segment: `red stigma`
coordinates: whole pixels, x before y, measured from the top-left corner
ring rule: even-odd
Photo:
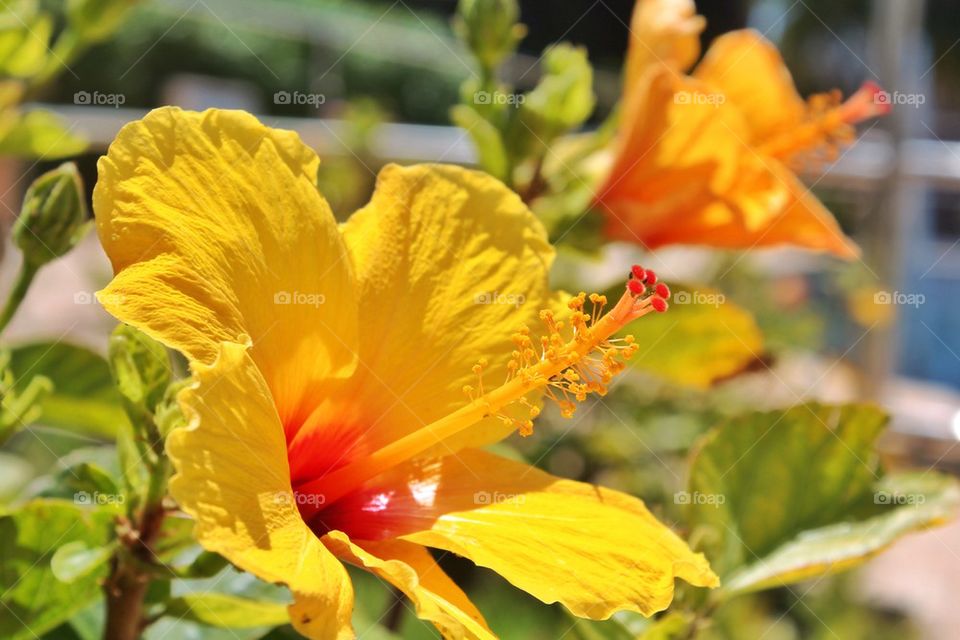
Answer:
[[[657,283],[657,277],[656,273],[652,270],[647,269],[645,272],[645,282],[651,285]]]
[[[627,286],[630,292],[635,295],[641,295],[645,292],[646,288],[639,279],[630,279],[627,284]]]
[[[631,269],[631,276],[642,282],[645,277],[645,270],[639,265],[633,265]]]
[[[656,295],[664,299],[670,298],[671,293],[669,287],[664,283],[658,283],[655,289]]]
[[[666,311],[668,307],[667,301],[660,297],[654,297],[650,298],[650,304],[654,310],[661,313]]]

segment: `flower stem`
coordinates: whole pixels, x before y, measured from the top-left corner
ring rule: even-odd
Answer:
[[[21,265],[20,270],[18,274],[5,306],[0,314],[0,333],[4,330],[15,314],[26,295],[35,276],[40,268],[32,262],[25,260]]]

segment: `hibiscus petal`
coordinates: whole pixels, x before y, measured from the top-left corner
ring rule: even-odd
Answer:
[[[312,638],[353,638],[350,620],[353,604],[353,589],[345,568],[302,521],[291,493],[284,435],[266,384],[244,345],[223,343],[213,365],[194,364],[196,383],[179,397],[190,425],[176,430],[168,437],[167,450],[177,472],[170,482],[170,491],[183,510],[196,519],[194,536],[207,549],[220,553],[235,565],[267,581],[286,584],[294,592],[295,602],[290,608],[292,624],[301,632]]]
[[[641,79],[652,67],[665,66],[675,73],[686,71],[696,60],[700,53],[700,34],[706,26],[706,20],[697,14],[693,0],[637,0],[631,19],[629,43],[625,69],[625,94],[631,92]]]
[[[693,553],[682,540],[652,516],[641,501],[619,492],[555,477],[529,466],[471,448],[454,455],[404,465],[370,483],[366,488],[334,504],[320,514],[326,527],[347,532],[353,539],[393,537],[454,552],[495,571],[520,588],[547,603],[560,602],[578,616],[604,620],[617,610],[633,610],[649,616],[666,608],[672,601],[675,577],[698,586],[715,586],[719,583],[702,554]]]
[[[211,110],[200,114],[163,107],[124,127],[99,163],[94,200],[99,236],[117,276],[98,297],[110,313],[182,352],[190,359],[210,364],[221,341],[239,342],[242,334],[253,341],[252,358],[261,369],[285,416],[296,411],[309,385],[325,377],[349,375],[355,365],[356,307],[350,263],[330,209],[315,187],[318,158],[293,132],[269,129],[244,112]]]
[[[481,615],[463,592],[450,579],[422,546],[400,540],[374,541],[351,541],[344,532],[334,531],[324,536],[323,541],[342,560],[367,569],[401,590],[413,602],[418,617],[432,622],[447,639],[491,640],[495,638]]]
[[[350,404],[364,408],[369,447],[380,447],[461,407],[468,401],[462,386],[478,384],[471,367],[484,357],[490,360],[483,377],[490,384],[499,384],[505,379],[515,331],[525,324],[536,331],[540,311],[549,305],[548,273],[554,254],[543,227],[514,192],[484,173],[444,165],[390,166],[382,169],[371,202],[343,225],[344,238],[355,265],[360,301],[360,365],[346,392]],[[491,419],[469,431],[459,442],[445,443],[444,453],[464,445],[492,442],[514,429]]]
[[[623,122],[618,153],[606,182],[597,197],[608,235],[652,248],[673,244],[689,244],[742,249],[787,245],[831,252],[845,258],[855,257],[859,250],[844,234],[831,214],[801,182],[778,160],[764,156],[751,146],[749,126],[739,108],[711,85],[693,78],[678,78],[664,71],[649,78],[644,92],[635,97],[639,102],[636,121]]]
[[[697,66],[693,76],[706,82],[717,90],[742,113],[750,131],[749,142],[754,143],[771,137],[795,127],[804,121],[806,104],[796,90],[790,73],[776,47],[754,30],[738,30],[721,35],[713,41],[704,58]]]

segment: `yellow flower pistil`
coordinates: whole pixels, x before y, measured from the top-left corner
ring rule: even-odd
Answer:
[[[612,340],[613,335],[632,321],[653,311],[665,312],[670,292],[666,285],[658,282],[654,272],[634,265],[623,296],[609,312],[602,314],[606,297],[581,293],[570,300],[572,335],[566,340],[563,335],[565,325],[556,319],[551,311],[541,311],[541,318],[548,332],[541,338],[539,354],[536,350],[528,328],[521,328],[513,337],[516,348],[509,363],[507,381],[490,391],[485,390],[482,375],[487,361],[482,360],[472,368],[478,379],[478,388],[464,387],[471,401],[457,410],[373,452],[369,455],[297,488],[298,492],[323,495],[327,506],[379,474],[428,450],[439,442],[449,438],[490,416],[496,416],[516,424],[522,436],[532,434],[532,421],[539,413],[539,408],[527,403],[526,396],[535,389],[546,388],[548,397],[557,402],[565,418],[573,415],[577,401],[583,401],[590,393],[605,394],[613,377],[625,367],[624,361],[634,354],[638,347],[633,336]],[[521,421],[505,415],[503,410],[514,402],[529,407],[529,419]],[[588,298],[593,305],[592,313],[584,313],[583,308]]]
[[[890,106],[881,87],[874,82],[866,82],[859,90],[842,103],[838,91],[811,96],[808,101],[808,117],[806,122],[760,143],[758,150],[761,154],[779,159],[795,167],[810,159],[808,152],[813,152],[832,160],[836,155],[838,147],[852,141],[853,133],[852,125],[870,118],[889,113]]]

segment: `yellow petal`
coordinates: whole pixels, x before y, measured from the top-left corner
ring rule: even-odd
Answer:
[[[196,383],[179,397],[190,425],[176,430],[168,437],[167,450],[176,470],[169,489],[181,508],[196,520],[195,537],[207,549],[221,554],[235,565],[267,581],[286,584],[294,592],[295,602],[290,608],[292,624],[308,637],[324,639],[353,637],[350,621],[353,603],[352,586],[344,567],[303,522],[291,494],[284,434],[267,386],[244,345],[223,343],[213,365],[194,364]]]
[[[409,464],[372,481],[368,487],[329,506],[321,516],[330,529],[347,531],[354,540],[393,537],[454,552],[495,571],[516,586],[547,603],[560,602],[576,615],[604,620],[617,610],[630,610],[650,615],[670,605],[677,576],[697,586],[716,586],[718,582],[702,555],[693,553],[681,539],[654,518],[639,500],[618,492],[581,483],[559,479],[527,465],[468,448],[453,455]]]
[[[348,375],[355,365],[356,309],[350,264],[332,214],[315,187],[318,158],[293,132],[269,129],[244,112],[211,110],[199,114],[163,107],[124,127],[99,163],[94,202],[99,235],[117,276],[99,296],[107,311],[198,361],[210,364],[221,341],[242,342],[241,334],[253,341],[252,358],[259,366],[285,415],[297,411],[310,385],[326,377]]]
[[[754,30],[739,30],[726,33],[714,40],[694,73],[695,77],[711,85],[740,111],[749,127],[750,135],[748,142],[755,143],[789,130],[804,121],[806,104],[796,90],[790,73],[776,47]]]
[[[326,545],[342,560],[367,569],[401,590],[415,606],[418,617],[432,622],[447,639],[491,640],[495,638],[483,618],[459,587],[451,581],[425,548],[402,540],[374,541],[352,541],[343,532],[333,531],[322,538]]]
[[[633,11],[630,28],[630,35],[625,70],[625,94],[630,94],[639,83],[640,79],[653,67],[663,65],[676,73],[685,71],[695,62],[700,52],[699,36],[706,24],[705,19],[697,14],[693,0],[638,0]]]
[[[363,407],[367,425],[376,425],[367,435],[370,446],[381,446],[466,404],[463,385],[479,386],[471,367],[484,357],[490,361],[483,377],[491,384],[500,384],[506,376],[506,365],[514,348],[511,337],[523,323],[537,329],[539,311],[547,306],[550,295],[547,280],[554,253],[541,224],[514,193],[486,174],[453,166],[425,165],[406,167],[391,165],[382,170],[371,202],[351,217],[342,230],[355,266],[360,300],[360,365],[351,384],[350,403]],[[460,443],[448,442],[443,448],[446,453],[466,443],[484,443],[498,439],[513,429],[491,419],[471,430]]]

